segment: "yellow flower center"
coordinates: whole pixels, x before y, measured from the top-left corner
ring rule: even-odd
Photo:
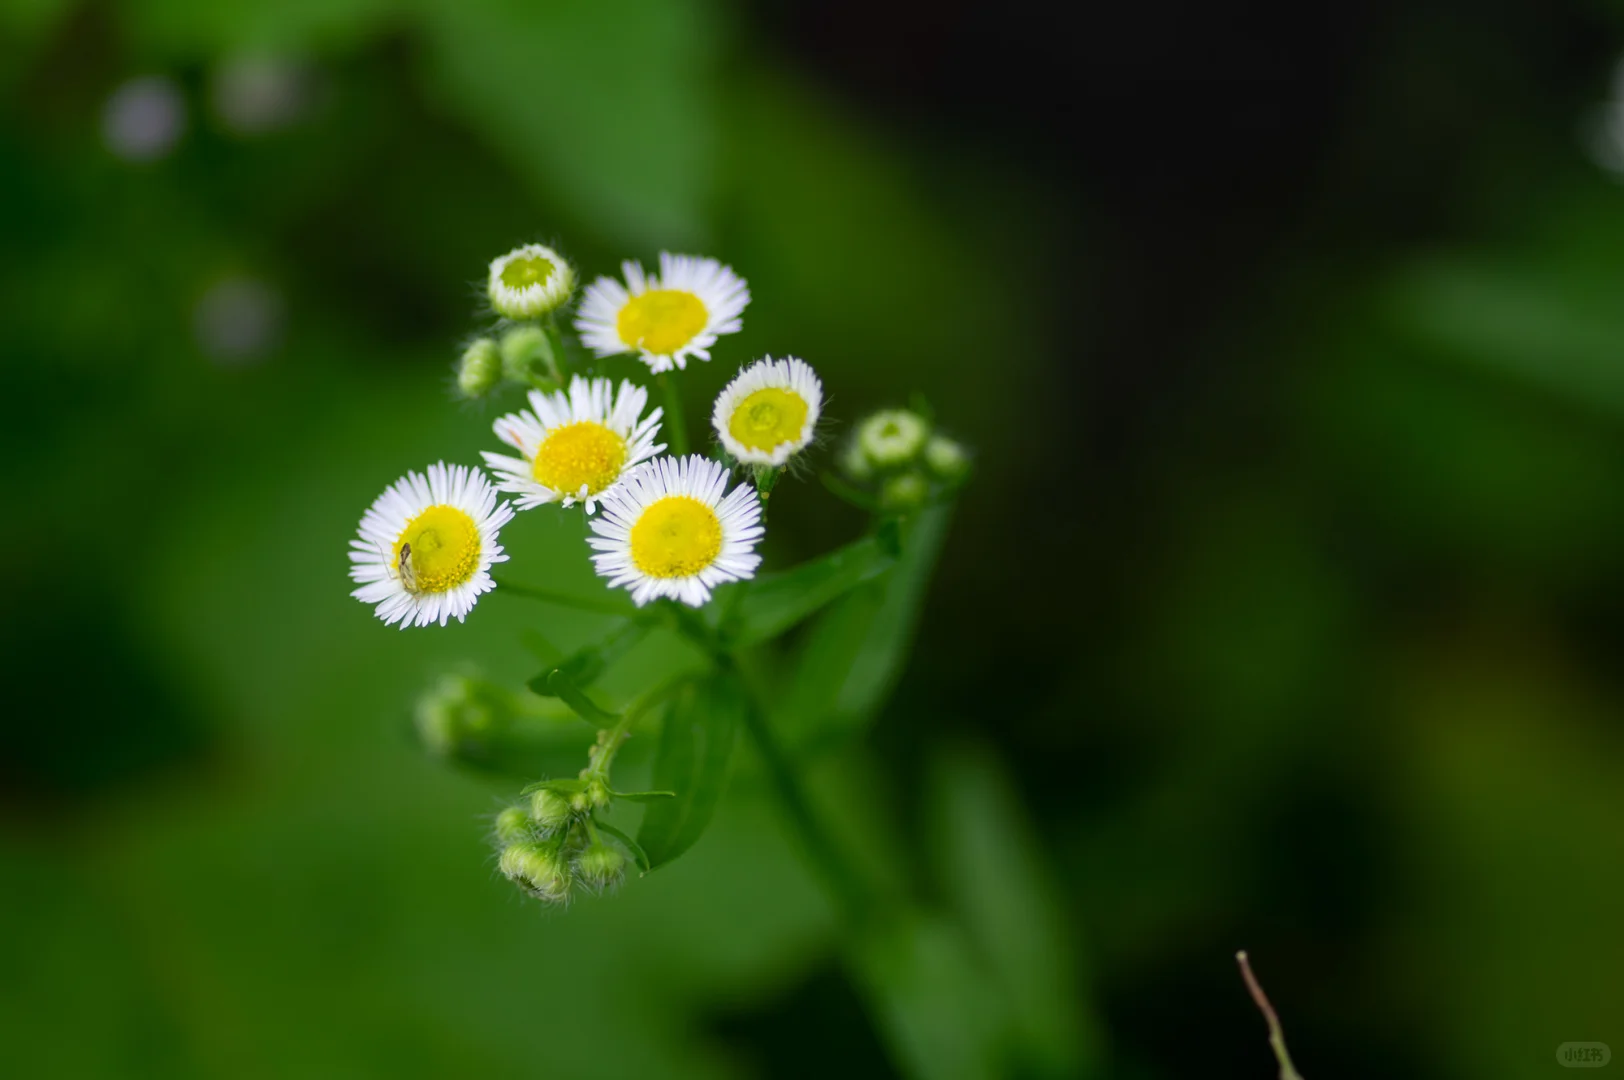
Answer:
[[[595,495],[613,484],[619,476],[626,458],[627,448],[625,439],[595,421],[579,421],[552,429],[540,445],[533,463],[533,475],[538,482],[552,490],[577,496],[584,485],[588,495]]]
[[[410,521],[395,543],[394,566],[407,590],[415,594],[444,592],[468,581],[477,569],[482,548],[476,524],[468,514],[452,506],[442,504],[429,507]]]
[[[532,255],[513,259],[504,266],[500,274],[501,282],[510,289],[521,290],[532,285],[544,285],[554,273],[554,264],[545,257]]]
[[[702,301],[691,292],[658,288],[629,299],[618,315],[617,328],[621,340],[629,347],[640,347],[655,355],[672,355],[688,343],[706,327],[709,313]]]
[[[769,387],[754,391],[736,407],[729,421],[729,433],[739,442],[753,450],[770,451],[780,444],[799,441],[808,413],[808,405],[797,393],[783,388]]]
[[[721,524],[715,512],[707,505],[689,496],[663,496],[644,511],[630,532],[630,547],[633,561],[641,571],[656,578],[674,578],[691,576],[711,565],[719,554],[722,542]]]

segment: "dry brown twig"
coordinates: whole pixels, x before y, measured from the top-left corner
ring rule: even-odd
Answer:
[[[1275,1011],[1251,969],[1247,953],[1243,950],[1237,953],[1237,960],[1245,983],[1254,1001],[1266,1020],[1269,1030],[1270,1042],[1280,1066],[1279,1080],[1304,1080],[1296,1070],[1286,1047],[1282,1029]]]

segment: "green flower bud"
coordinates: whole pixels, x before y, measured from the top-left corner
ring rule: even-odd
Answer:
[[[865,482],[873,478],[874,467],[859,441],[855,438],[846,445],[841,455],[839,463],[843,471],[852,479],[859,482]]]
[[[565,827],[575,817],[569,798],[550,789],[542,789],[532,793],[530,817],[538,827],[547,832]]]
[[[498,813],[495,820],[495,832],[498,839],[505,844],[514,844],[530,840],[533,836],[532,824],[529,814],[520,806],[510,806]]]
[[[441,756],[450,756],[459,752],[466,742],[486,736],[493,730],[497,719],[492,698],[480,682],[465,675],[445,675],[419,698],[414,713],[414,721],[421,740],[432,753]]]
[[[857,430],[856,443],[870,464],[879,468],[887,468],[909,463],[917,457],[923,448],[929,435],[929,423],[913,411],[897,409],[878,412],[861,422]]]
[[[599,841],[586,848],[578,857],[575,864],[576,873],[584,883],[595,890],[604,890],[618,885],[624,876],[626,860],[620,851]]]
[[[537,326],[518,326],[503,334],[500,347],[502,369],[507,378],[517,382],[526,382],[537,375],[552,376],[554,371],[554,357],[551,343],[544,331]]]
[[[522,842],[507,846],[500,855],[499,868],[501,873],[539,899],[557,903],[567,901],[572,883],[572,871],[560,858],[556,846]]]
[[[464,351],[458,367],[457,380],[458,388],[464,397],[471,399],[480,398],[491,392],[502,379],[502,355],[496,343],[491,338],[481,337],[470,343]]]
[[[585,790],[572,796],[570,800],[570,807],[579,814],[608,805],[611,797],[608,788],[601,780],[592,779],[587,785]]]
[[[926,443],[923,456],[926,466],[939,478],[945,481],[953,482],[962,479],[968,472],[970,464],[969,456],[961,444],[943,436],[935,435]]]
[[[529,244],[499,257],[490,263],[488,279],[488,295],[493,308],[500,315],[514,319],[532,319],[546,315],[567,301],[575,286],[574,270],[557,252],[538,244]]]
[[[919,472],[909,471],[888,479],[882,487],[880,495],[881,505],[887,510],[898,513],[907,513],[918,509],[926,503],[930,494],[929,484]]]

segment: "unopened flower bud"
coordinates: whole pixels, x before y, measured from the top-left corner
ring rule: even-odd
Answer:
[[[853,439],[845,448],[840,457],[840,467],[852,479],[859,482],[866,482],[873,477],[874,468],[859,440]]]
[[[495,832],[498,840],[505,844],[514,844],[531,839],[533,834],[530,816],[522,807],[512,806],[504,809],[497,814],[495,821]]]
[[[575,286],[574,270],[557,252],[538,244],[526,245],[493,260],[489,266],[488,297],[497,314],[514,319],[532,319],[548,314],[568,300]]]
[[[959,443],[943,436],[937,435],[930,438],[925,447],[923,456],[925,463],[932,473],[942,480],[952,482],[962,479],[969,470],[970,461],[967,452]]]
[[[414,715],[415,724],[420,737],[428,749],[437,755],[446,756],[457,753],[466,741],[486,735],[492,730],[495,720],[492,703],[477,681],[466,676],[451,674],[442,677],[418,699]]]
[[[473,399],[485,396],[497,386],[503,376],[501,352],[495,341],[486,337],[481,337],[472,342],[464,351],[458,367],[457,378],[458,389],[466,398]]]
[[[560,859],[556,846],[522,842],[507,846],[502,852],[499,861],[500,872],[537,898],[552,902],[561,902],[567,899],[572,881],[571,869]]]
[[[551,344],[545,332],[538,327],[526,325],[513,328],[502,336],[500,347],[502,369],[507,378],[517,382],[526,382],[537,375],[551,376],[556,368]]]
[[[929,435],[929,426],[926,420],[912,411],[899,409],[877,412],[861,422],[857,430],[857,445],[872,465],[881,468],[892,467],[910,462],[921,452]]]
[[[898,513],[906,513],[921,508],[929,498],[929,484],[919,472],[909,471],[888,479],[882,487],[880,495],[881,505],[887,510]]]
[[[580,879],[596,891],[611,888],[619,884],[624,875],[626,859],[616,848],[599,842],[587,847],[577,858],[575,868]]]
[[[583,813],[590,810],[600,808],[608,805],[610,801],[610,794],[608,788],[601,780],[595,779],[588,782],[586,789],[572,796],[570,800],[570,806],[578,813]]]
[[[536,825],[545,831],[551,831],[565,826],[571,821],[574,815],[569,798],[551,789],[541,789],[532,794],[530,816]]]

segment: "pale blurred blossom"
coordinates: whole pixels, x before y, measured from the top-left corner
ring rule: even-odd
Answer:
[[[171,151],[185,129],[186,115],[184,99],[174,81],[165,76],[144,76],[129,80],[114,90],[103,107],[102,124],[104,142],[112,153],[128,161],[147,161],[159,159]]]
[[[225,125],[237,134],[253,136],[289,126],[305,113],[311,97],[309,72],[302,64],[286,58],[261,55],[242,55],[227,60],[215,70],[212,82],[212,98],[214,110]]]
[[[258,280],[244,277],[222,279],[204,293],[194,310],[193,327],[199,347],[209,356],[224,366],[244,366],[257,362],[273,349],[280,339],[284,313],[283,299],[275,289]]]

